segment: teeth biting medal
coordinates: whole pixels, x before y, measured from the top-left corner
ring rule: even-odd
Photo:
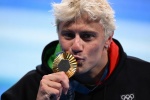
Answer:
[[[72,77],[75,73],[77,68],[77,62],[73,55],[69,53],[63,52],[61,53],[54,59],[53,66],[52,68],[53,72],[57,72],[64,71],[68,77],[68,78]]]

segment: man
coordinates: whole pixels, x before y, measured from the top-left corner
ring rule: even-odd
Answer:
[[[139,59],[134,57],[127,56],[123,49],[121,45],[117,40],[113,39],[114,29],[115,31],[115,25],[114,12],[106,0],[64,0],[59,4],[54,4],[54,13],[56,20],[57,29],[59,41],[55,41],[49,44],[44,48],[42,56],[42,65],[37,66],[36,70],[33,70],[28,73],[19,81],[2,95],[2,100],[60,100],[123,100],[150,100],[150,63]],[[57,55],[62,52],[68,52],[73,55],[77,62],[77,69],[74,75],[70,78],[62,71],[54,73],[52,70],[53,62]]]

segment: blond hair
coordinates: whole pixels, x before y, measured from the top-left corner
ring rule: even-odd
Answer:
[[[81,17],[84,13],[88,14],[89,19],[94,20],[92,21],[97,20],[99,20],[100,24],[104,27],[105,31],[105,34],[106,38],[112,35],[112,34],[115,29],[115,25],[114,12],[113,10],[107,1],[108,0],[62,0],[62,2],[58,4],[56,3],[53,4],[55,19],[56,17],[56,21],[57,29],[59,24],[59,23],[65,21],[70,21],[76,18]]]

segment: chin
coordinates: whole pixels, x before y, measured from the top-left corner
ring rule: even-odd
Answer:
[[[81,68],[79,67],[77,67],[77,69],[75,73],[75,76],[78,75],[82,74]]]
[[[79,66],[81,67],[78,67],[76,71],[75,76],[82,75],[88,72],[84,69],[82,68],[84,67]]]
[[[83,63],[82,62],[78,62],[77,65],[77,67],[82,67],[83,65]]]

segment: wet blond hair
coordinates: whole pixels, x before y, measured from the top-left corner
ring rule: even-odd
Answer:
[[[77,18],[83,16],[83,14],[87,14],[90,20],[96,21],[98,20],[105,30],[105,34],[106,38],[107,38],[112,35],[114,30],[115,30],[115,25],[114,12],[110,5],[109,4],[107,0],[62,0],[61,3],[53,3],[54,13],[54,15],[56,19],[57,31],[59,30],[58,27],[60,22],[75,20],[75,18]]]

